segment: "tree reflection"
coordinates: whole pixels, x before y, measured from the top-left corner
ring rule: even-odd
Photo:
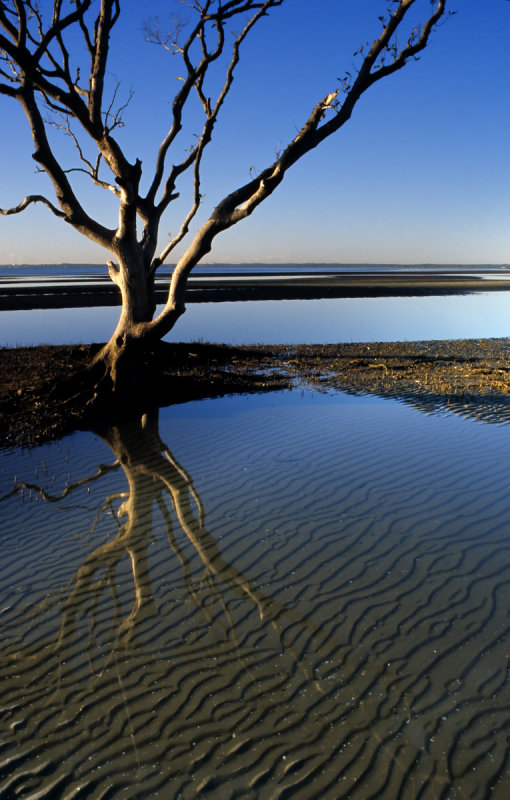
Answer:
[[[92,530],[96,527],[100,514],[108,512],[115,519],[116,534],[91,551],[58,597],[60,620],[58,633],[52,647],[60,662],[69,664],[77,652],[78,629],[88,615],[90,622],[89,657],[95,646],[94,637],[99,628],[98,616],[109,603],[113,611],[111,640],[103,667],[120,652],[139,647],[139,635],[158,614],[151,577],[149,550],[161,521],[171,552],[179,561],[186,594],[211,627],[221,619],[228,636],[236,639],[236,622],[231,611],[231,593],[250,604],[262,626],[269,625],[277,637],[278,647],[286,651],[307,680],[313,681],[314,672],[303,649],[294,645],[297,635],[294,626],[313,634],[311,625],[295,611],[263,592],[240,570],[224,558],[216,540],[206,527],[204,506],[190,475],[174,456],[159,435],[158,412],[154,411],[134,420],[107,428],[99,434],[116,457],[113,463],[99,465],[95,473],[68,484],[60,494],[52,494],[36,484],[17,481],[7,497],[28,492],[49,503],[58,503],[79,489],[97,482],[112,471],[122,469],[128,490],[107,495],[92,525]],[[203,569],[198,580],[186,548],[180,545],[179,532],[184,533]],[[126,571],[126,562],[129,566],[131,592],[119,578],[119,572]],[[46,598],[40,607],[41,611],[51,605]],[[126,598],[133,597],[126,614]],[[160,515],[156,526],[154,517],[158,511]],[[105,590],[109,590],[109,601],[105,600]]]
[[[422,481],[409,480],[408,496],[399,482],[413,460],[402,466],[393,457],[372,466],[374,441],[362,451],[344,446],[339,470],[336,452],[310,481],[304,456],[288,474],[280,470],[275,496],[302,470],[310,483],[302,501],[296,502],[301,482],[285,502],[296,504],[287,520],[279,509],[268,541],[247,540],[253,513],[257,531],[266,531],[271,516],[270,475],[228,485],[224,475],[217,474],[220,498],[200,490],[160,437],[157,413],[101,432],[114,457],[55,494],[34,483],[16,481],[7,498],[30,491],[48,505],[31,507],[33,530],[46,516],[56,528],[49,537],[43,527],[18,544],[13,533],[6,538],[7,590],[0,602],[3,642],[0,652],[0,681],[3,693],[0,720],[0,795],[8,797],[141,797],[340,796],[364,797],[469,795],[475,769],[477,786],[493,786],[507,763],[508,747],[486,733],[507,726],[508,686],[505,670],[505,588],[508,583],[507,503],[502,492],[500,517],[493,511],[498,463],[479,491],[473,491],[478,465],[460,483],[441,489],[445,474],[436,460],[439,479],[424,493]],[[90,536],[85,545],[70,525],[86,513]],[[69,511],[64,537],[59,539],[59,511]],[[233,536],[229,516],[242,520],[243,535]],[[378,464],[385,463],[390,471],[376,484]],[[53,587],[65,586],[41,599],[47,579]],[[428,465],[420,452],[415,460],[420,470]],[[359,458],[363,466],[349,478]]]

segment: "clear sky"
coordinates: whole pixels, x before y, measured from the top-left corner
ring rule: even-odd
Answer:
[[[440,27],[419,60],[372,87],[361,100],[348,124],[294,167],[276,192],[249,218],[217,238],[208,261],[227,262],[468,263],[510,263],[510,71],[508,55],[510,4],[507,0],[449,0],[457,14]],[[244,45],[235,83],[203,167],[204,207],[198,225],[224,195],[250,178],[250,169],[260,170],[272,162],[276,151],[292,139],[316,103],[339,85],[337,79],[355,68],[354,50],[380,33],[379,16],[387,5],[383,0],[285,0],[281,8],[274,9]],[[144,4],[121,2],[126,7],[112,40],[111,80],[120,79],[122,100],[134,89],[134,97],[125,114],[125,127],[119,134],[130,159],[141,158],[145,175],[149,175],[158,143],[168,130],[171,97],[176,88],[177,62],[159,48],[143,41],[142,19],[158,14],[162,23],[175,3],[162,0],[145,0]],[[40,206],[15,217],[0,217],[0,263],[102,262],[110,256]],[[27,193],[51,193],[46,176],[35,173],[27,122],[14,102],[0,96],[0,206],[17,205]],[[108,225],[115,225],[116,208],[111,195],[104,197],[79,178],[84,206]],[[181,197],[162,225],[162,246],[169,232],[175,233],[190,200],[183,185]],[[70,146],[63,141],[66,166],[73,166]],[[418,0],[422,20],[430,7],[428,0]],[[187,143],[198,128],[190,115]]]

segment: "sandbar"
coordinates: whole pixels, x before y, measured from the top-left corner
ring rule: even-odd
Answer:
[[[510,290],[510,281],[498,272],[479,274],[475,272],[449,269],[419,270],[410,269],[405,271],[371,272],[366,270],[313,275],[293,274],[247,274],[242,275],[220,274],[193,277],[189,280],[186,297],[186,303],[308,299],[450,295]],[[34,282],[27,285],[0,280],[0,310],[16,310],[114,306],[120,306],[120,293],[116,286],[106,279],[87,280],[79,277],[49,282]],[[165,303],[169,285],[163,281],[156,285],[156,303]]]

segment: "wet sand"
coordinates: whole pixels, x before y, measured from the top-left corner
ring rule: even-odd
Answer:
[[[159,436],[144,436],[147,449],[87,473],[89,442],[78,456],[54,445],[54,466],[30,452],[26,472],[48,482],[51,498],[15,480],[4,516],[3,581],[10,598],[2,607],[5,644],[0,670],[6,697],[4,785],[15,794],[156,795],[224,797],[226,791],[297,798],[350,796],[407,797],[468,796],[476,788],[498,800],[508,797],[507,707],[505,590],[508,585],[508,505],[504,471],[506,439],[498,434],[487,449],[480,425],[461,432],[380,425],[380,417],[357,420],[326,416],[313,423],[299,411],[284,414],[268,436],[265,416],[207,422],[207,439],[199,430],[186,462],[200,466],[195,483],[170,455],[172,424],[164,429],[164,453],[152,449]],[[295,387],[396,397],[431,413],[449,410],[493,422],[510,422],[510,339],[242,347],[202,344],[163,344],[154,355],[162,380],[162,402],[177,403],[200,397]],[[29,446],[92,423],[77,410],[65,416],[52,388],[85,366],[99,345],[0,349],[0,444]],[[125,484],[113,487],[107,481],[123,469],[127,479],[142,475],[146,500],[136,484],[132,508],[135,536],[126,537],[127,526],[111,531],[112,496],[127,507]],[[101,570],[112,552],[117,559],[141,556],[131,585],[129,568]],[[67,481],[59,499],[50,477],[60,462]],[[154,499],[166,510],[151,528]],[[134,612],[121,619],[119,596],[127,612],[135,596]],[[246,472],[245,451],[259,471]],[[152,576],[143,559],[150,542]]]
[[[3,459],[2,556],[0,563],[2,639],[0,674],[2,689],[2,798],[191,799],[393,800],[508,799],[510,792],[508,638],[509,543],[508,456],[510,429],[421,417],[393,403],[314,401],[251,403],[221,403],[222,412],[204,410],[191,418],[171,412],[105,431],[103,436],[77,436],[31,452],[6,454]]]

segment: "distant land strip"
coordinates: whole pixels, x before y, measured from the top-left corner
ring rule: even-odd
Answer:
[[[289,274],[281,275],[248,275],[244,277],[216,275],[209,277],[196,277],[189,281],[186,298],[188,303],[208,302],[343,298],[354,297],[382,297],[447,295],[510,290],[510,280],[447,272],[428,273],[408,271],[388,273],[351,272],[316,275]],[[63,284],[62,279],[47,282],[31,281],[31,285],[21,285],[0,279],[0,310],[20,310],[112,306],[120,305],[120,293],[115,285],[95,279],[87,279],[74,276]],[[168,283],[162,283],[156,286],[156,300],[158,304],[165,303],[168,291]]]

